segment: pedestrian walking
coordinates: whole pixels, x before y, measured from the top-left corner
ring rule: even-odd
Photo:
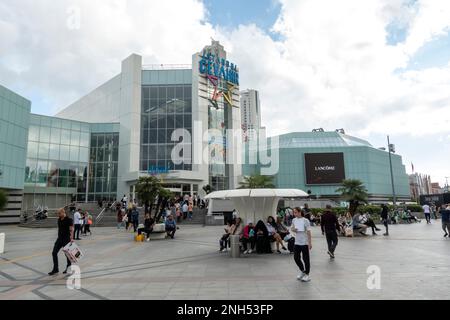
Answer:
[[[65,247],[68,243],[73,242],[74,227],[73,226],[73,220],[67,216],[65,210],[62,208],[57,211],[58,219],[57,221],[58,225],[58,235],[57,239],[54,244],[53,250],[52,251],[53,267],[52,271],[48,273],[50,276],[59,273],[58,252],[59,254],[60,249]],[[65,271],[62,273],[66,274],[68,269],[71,265],[70,261],[67,257],[67,263]]]
[[[134,232],[136,232],[138,228],[139,222],[139,212],[136,205],[133,205],[133,208],[131,212],[133,226]]]
[[[386,204],[384,204],[383,203],[382,208],[380,215],[381,218],[386,231],[383,235],[385,236],[389,236],[388,223],[389,225],[389,217],[388,208]]]
[[[81,228],[82,224],[81,210],[79,207],[74,214],[74,220],[73,218],[75,236],[75,240],[81,240],[80,237]]]
[[[424,204],[422,207],[424,212],[425,217],[427,222],[427,224],[431,224],[431,209],[429,205],[428,204]]]
[[[188,215],[188,208],[189,210],[188,206],[187,201],[184,201],[183,205],[182,206],[183,220],[186,220]]]
[[[294,259],[297,265],[300,270],[300,273],[297,277],[298,280],[305,282],[311,281],[310,275],[310,250],[312,249],[312,245],[311,228],[309,220],[304,217],[304,212],[298,207],[294,209],[294,213],[295,217],[292,222],[292,231],[296,233],[294,251]]]
[[[450,212],[449,207],[443,204],[440,211],[442,222],[442,228],[444,232],[444,237],[450,236]]]
[[[328,246],[328,252],[327,252],[331,259],[335,258],[334,252],[338,244],[338,232],[340,232],[340,226],[338,220],[336,216],[332,211],[331,205],[326,205],[324,212],[321,217],[321,225],[322,235],[325,235]]]

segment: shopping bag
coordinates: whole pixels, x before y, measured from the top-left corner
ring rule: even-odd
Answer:
[[[66,256],[72,264],[76,264],[84,255],[76,243],[72,242],[69,242],[63,249],[63,251]]]
[[[345,236],[348,237],[353,237],[353,228],[351,227],[346,227],[345,230]]]

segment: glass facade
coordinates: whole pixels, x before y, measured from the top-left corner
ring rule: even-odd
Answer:
[[[167,170],[192,170],[191,157],[187,154],[183,164],[174,164],[171,158],[171,151],[178,142],[171,141],[173,131],[178,128],[183,128],[188,130],[192,136],[192,87],[189,83],[182,85],[146,85],[142,87],[141,134],[140,171],[149,172],[163,168]],[[193,149],[189,142],[184,149]]]
[[[27,146],[28,126],[31,104],[28,100],[16,94],[10,90],[0,85],[0,188],[23,190],[23,175],[25,164],[25,158]]]
[[[117,188],[118,166],[119,142],[119,133],[91,133],[90,155],[88,201],[109,200],[114,200],[116,197]]]
[[[45,203],[45,198],[47,193],[52,194],[67,195],[66,200],[67,202],[74,198],[77,201],[85,201],[87,188],[87,178],[89,155],[90,129],[89,124],[67,120],[36,115],[31,115],[28,136],[28,147],[25,172],[25,184],[26,192],[32,190],[32,193],[37,193],[41,199]],[[33,199],[29,200],[35,202]]]

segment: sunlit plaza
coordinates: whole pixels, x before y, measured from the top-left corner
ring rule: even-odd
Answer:
[[[219,253],[218,240],[223,231],[221,226],[205,227],[199,225],[181,226],[175,238],[138,243],[133,240],[133,233],[113,228],[93,228],[93,234],[77,242],[85,254],[79,264],[81,276],[79,289],[73,288],[73,281],[68,281],[70,276],[61,274],[51,277],[46,274],[52,268],[51,251],[56,235],[56,229],[30,229],[13,226],[1,226],[0,231],[6,233],[6,252],[0,256],[0,299],[118,299],[165,299],[188,300],[211,299],[272,299],[276,300],[299,299],[447,299],[450,280],[448,273],[450,262],[448,251],[449,239],[443,238],[439,219],[430,225],[423,223],[395,225],[390,227],[391,237],[375,236],[347,238],[340,237],[334,262],[328,258],[325,239],[320,232],[320,227],[312,227],[313,236],[311,256],[311,282],[305,283],[296,280],[298,270],[291,254],[259,254],[242,255],[238,258],[231,258],[228,252]],[[66,264],[62,251],[59,255],[60,270]],[[380,279],[374,279],[374,270],[379,270]]]

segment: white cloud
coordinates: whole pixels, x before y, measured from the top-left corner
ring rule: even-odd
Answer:
[[[212,26],[205,22],[205,8],[199,0],[173,0],[157,1],[135,0],[113,0],[91,1],[85,0],[61,0],[57,1],[45,0],[36,1],[26,0],[3,0],[0,5],[0,73],[2,84],[14,88],[18,88],[24,94],[37,92],[43,95],[51,106],[50,113],[68,105],[73,101],[120,72],[121,61],[133,52],[143,54],[145,63],[191,63],[192,53],[203,47],[215,33]],[[80,17],[74,16],[79,8]],[[78,21],[80,29],[73,27]]]
[[[214,28],[207,22],[208,14],[200,0],[130,1],[114,0],[92,1],[83,0],[59,1],[3,0],[0,4],[0,74],[2,84],[15,88],[23,88],[22,92],[38,92],[51,104],[53,111],[67,105],[120,71],[120,61],[133,52],[143,54],[145,63],[190,63],[192,54],[209,42],[211,37],[221,41],[230,53],[230,58],[239,64],[241,73],[241,86],[260,90],[264,123],[271,134],[293,131],[307,131],[317,127],[328,129],[345,128],[348,133],[372,139],[385,134],[415,137],[427,135],[433,138],[448,134],[450,130],[450,66],[417,71],[404,71],[413,55],[427,43],[448,32],[450,24],[450,1],[420,0],[409,6],[410,0],[348,0],[340,1],[318,0],[281,0],[282,10],[272,31],[279,33],[282,39],[277,41],[255,25],[241,25],[233,29]],[[387,33],[386,29],[392,22],[408,28],[406,40],[394,46],[386,43]],[[70,15],[67,10],[75,5],[80,8],[80,29],[71,30],[67,26]],[[420,154],[407,153],[407,159],[416,159]]]

